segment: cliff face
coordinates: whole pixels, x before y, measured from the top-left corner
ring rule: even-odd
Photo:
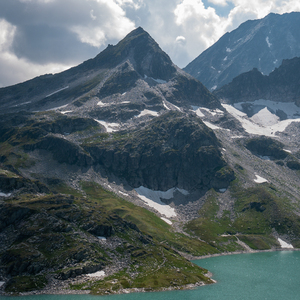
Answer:
[[[106,169],[120,177],[126,179],[131,186],[135,187],[144,186],[151,189],[164,191],[174,187],[177,187],[189,190],[202,189],[208,189],[212,187],[226,188],[233,178],[233,174],[228,174],[223,179],[223,184],[216,180],[217,171],[226,166],[225,162],[222,158],[219,148],[220,145],[212,130],[208,129],[198,118],[191,116],[188,119],[184,114],[177,112],[171,112],[157,118],[142,128],[120,137],[115,140],[108,140],[96,145],[92,145],[84,148],[91,154],[95,162],[105,167]]]

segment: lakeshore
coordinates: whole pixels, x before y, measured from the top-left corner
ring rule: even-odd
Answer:
[[[82,290],[70,289],[70,286],[86,282],[94,282],[100,280],[104,278],[103,273],[99,276],[89,276],[93,274],[87,274],[79,276],[75,278],[70,278],[66,280],[59,280],[52,277],[48,275],[48,284],[44,289],[40,290],[33,291],[20,293],[19,296],[42,295],[86,295],[91,294],[91,290]],[[166,287],[158,289],[144,288],[131,288],[107,291],[104,295],[115,294],[143,293],[148,292],[157,292],[181,290],[191,290],[206,285],[204,282],[200,281],[194,284],[180,285],[178,286]],[[299,252],[300,248],[289,249],[291,248],[282,248],[278,249],[260,250],[244,251],[240,251],[230,252],[200,256],[194,256],[182,253],[180,254],[187,259],[193,262],[213,258],[224,256],[228,256],[246,254],[266,253],[279,252]],[[214,274],[208,269],[206,276],[211,279],[211,283],[215,283],[218,281],[212,278]],[[13,294],[0,291],[0,296],[12,296]],[[204,267],[201,263],[197,263],[199,266]]]

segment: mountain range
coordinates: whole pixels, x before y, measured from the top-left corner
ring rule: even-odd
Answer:
[[[202,53],[185,67],[184,70],[199,80],[210,90],[214,90],[221,87],[226,84],[230,83],[232,79],[242,73],[250,71],[255,68],[263,74],[268,75],[277,67],[281,65],[283,59],[289,59],[300,56],[300,35],[298,30],[300,23],[299,12],[293,12],[280,15],[272,13],[262,19],[254,20],[249,20],[243,23],[236,29],[224,35],[214,44]]]
[[[300,247],[299,172],[300,168],[299,141],[297,58],[285,61],[267,77],[257,69],[238,76],[230,83],[212,93],[198,80],[177,67],[147,32],[138,27],[116,45],[110,45],[96,57],[59,74],[41,76],[20,84],[0,89],[0,240],[0,280],[3,293],[37,292],[54,293],[64,289],[71,293],[86,291],[96,294],[187,288],[194,286],[213,283],[206,271],[187,260],[205,255],[240,251],[271,250]],[[245,38],[249,35],[249,27],[254,21],[241,25]],[[274,19],[275,14],[264,19]]]

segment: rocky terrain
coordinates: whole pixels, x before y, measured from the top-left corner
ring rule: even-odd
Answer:
[[[300,93],[298,84],[300,79],[299,69],[300,63],[300,57],[296,57],[292,59],[283,60],[282,64],[267,76],[263,74],[256,69],[240,75],[233,79],[233,81],[214,92],[221,99],[230,103],[239,102],[244,102],[253,101],[259,99],[266,99],[277,102],[292,102],[299,106],[299,97]]]
[[[143,29],[137,28],[115,46],[109,46],[95,58],[60,74],[46,75],[18,85],[0,89],[0,106],[2,110],[0,125],[0,236],[3,242],[0,246],[0,281],[5,283],[0,287],[3,293],[16,294],[20,292],[58,293],[62,288],[74,293],[110,294],[127,291],[175,289],[210,283],[206,270],[198,267],[185,258],[240,251],[272,250],[300,247],[299,171],[300,167],[298,119],[294,119],[298,109],[269,100],[246,106],[221,102],[198,81],[178,68]],[[278,118],[279,109],[286,118]]]

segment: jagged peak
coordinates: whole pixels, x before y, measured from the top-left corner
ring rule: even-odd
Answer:
[[[150,77],[168,80],[173,77],[176,72],[176,68],[173,64],[170,58],[159,46],[156,42],[142,27],[138,27],[125,36],[121,41],[114,46],[110,45],[103,51],[94,58],[93,63],[93,67],[102,67],[111,68],[115,67],[124,61],[130,59],[136,70],[143,78],[145,74]]]

